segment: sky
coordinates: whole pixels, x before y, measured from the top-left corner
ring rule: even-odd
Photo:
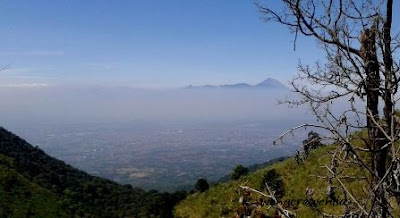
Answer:
[[[0,3],[1,25],[0,44],[0,65],[7,68],[0,72],[0,86],[16,86],[79,85],[126,86],[143,88],[172,87],[179,87],[191,84],[195,85],[210,84],[216,85],[243,82],[255,84],[269,77],[275,78],[286,84],[295,74],[299,60],[308,63],[315,61],[320,55],[314,40],[301,38],[298,42],[296,52],[293,48],[293,37],[287,29],[277,24],[264,22],[252,0],[203,0],[199,1],[189,0],[134,0],[130,1],[118,0],[86,0],[59,0],[2,0]]]

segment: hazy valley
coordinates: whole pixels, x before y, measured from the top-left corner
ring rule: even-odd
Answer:
[[[18,110],[9,110],[5,106],[0,111],[10,115],[3,122],[7,128],[39,147],[49,154],[91,174],[96,175],[122,183],[148,189],[155,189],[163,191],[174,191],[180,189],[191,190],[197,179],[202,178],[214,181],[225,175],[229,174],[234,166],[239,164],[248,165],[264,162],[277,157],[292,155],[300,147],[299,140],[304,139],[303,134],[286,140],[284,144],[272,145],[272,141],[281,133],[291,127],[307,120],[307,116],[294,118],[289,111],[301,111],[301,109],[289,109],[284,105],[277,105],[277,99],[283,99],[289,93],[285,90],[269,89],[250,90],[246,89],[213,90],[168,90],[150,91],[127,88],[78,88],[72,89],[41,88],[37,89],[9,89],[1,94],[3,101],[8,101],[11,106],[19,96],[18,102],[31,102],[23,107],[25,121],[21,123],[16,117],[22,116]],[[12,93],[13,99],[6,93]],[[41,98],[36,98],[39,91]],[[46,107],[40,106],[45,103]]]
[[[16,127],[11,129],[22,137],[43,149],[47,153],[91,174],[114,180],[123,184],[129,184],[147,189],[155,189],[165,191],[172,191],[184,188],[191,189],[198,178],[206,178],[211,181],[216,181],[221,177],[230,173],[233,167],[238,164],[249,165],[264,162],[272,158],[291,155],[301,145],[295,139],[300,140],[301,136],[287,141],[283,144],[273,146],[272,142],[278,134],[286,128],[290,127],[293,122],[263,121],[265,122],[198,123],[178,123],[136,122],[121,124],[108,124],[46,125],[37,126],[33,128],[26,128]]]

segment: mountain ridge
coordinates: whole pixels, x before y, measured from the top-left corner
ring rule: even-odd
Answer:
[[[275,79],[270,77],[254,85],[249,85],[251,84],[241,82],[239,83],[230,84],[212,85],[206,84],[208,85],[201,85],[199,86],[189,85],[183,88],[186,89],[258,89],[279,90],[288,90],[288,87],[282,84],[282,83]]]

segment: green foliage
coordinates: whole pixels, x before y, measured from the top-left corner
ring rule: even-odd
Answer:
[[[7,166],[0,164],[0,217],[69,217],[63,208],[59,199],[56,195],[33,183],[27,180],[15,171]],[[4,156],[0,155],[0,160],[4,160]]]
[[[285,160],[289,158],[291,158],[287,156],[282,157],[276,158],[267,161],[263,163],[259,163],[248,166],[245,167],[248,168],[248,173],[252,173],[258,170],[262,169],[275,163],[277,163]],[[230,178],[231,173],[220,178],[217,182],[218,183],[227,182],[231,179]]]
[[[196,182],[195,187],[196,191],[201,192],[201,193],[209,189],[209,185],[206,179],[200,179]]]
[[[303,149],[306,155],[312,150],[324,145],[321,142],[321,138],[318,133],[314,132],[315,131],[310,131],[308,134],[308,135],[307,139],[303,140]]]
[[[166,193],[160,193],[156,191],[147,191],[137,188],[133,188],[129,185],[121,185],[112,181],[93,176],[72,167],[57,159],[50,157],[38,148],[31,145],[17,136],[9,132],[3,128],[0,128],[0,155],[7,158],[0,158],[0,167],[4,167],[10,171],[15,172],[20,177],[7,173],[0,181],[0,208],[3,214],[13,214],[13,208],[19,208],[11,202],[2,200],[10,198],[13,192],[27,193],[27,195],[31,195],[29,186],[25,186],[23,181],[29,181],[31,186],[40,187],[36,189],[46,190],[34,196],[46,198],[47,194],[55,206],[50,207],[49,204],[40,205],[44,212],[59,205],[60,209],[51,211],[66,211],[70,217],[76,216],[85,217],[172,217],[172,209],[175,204],[186,197],[186,192]],[[37,207],[33,204],[28,204],[24,216],[15,216],[18,217],[24,217],[36,212]],[[51,212],[47,213],[54,215],[49,217],[60,217]],[[42,201],[37,199],[38,202]]]
[[[280,201],[285,201],[293,199],[305,199],[305,190],[309,187],[314,189],[314,199],[326,199],[326,191],[327,183],[325,179],[317,176],[327,175],[327,170],[320,166],[331,164],[331,151],[336,148],[335,145],[320,147],[310,152],[308,160],[299,166],[293,157],[266,167],[246,176],[242,176],[239,180],[232,180],[212,187],[204,193],[196,193],[189,196],[175,207],[174,216],[179,217],[234,217],[238,210],[243,205],[239,202],[241,190],[238,185],[244,185],[255,188],[260,188],[263,178],[273,168],[283,181],[282,187],[285,192]],[[368,193],[365,193],[362,187],[366,186],[365,180],[346,179],[345,181],[348,189],[357,199],[364,199],[368,197]],[[298,212],[298,217],[322,217],[322,215],[307,205],[301,204],[291,210]],[[342,214],[344,210],[344,206],[332,205],[320,205],[316,208],[330,214]],[[345,165],[338,169],[343,175],[362,176],[366,173],[361,171],[357,168],[351,167],[349,162],[349,166]],[[395,209],[394,217],[400,217],[398,203],[394,200],[392,205]],[[260,210],[272,216],[274,211],[265,206]],[[335,194],[337,198],[344,199],[343,192],[338,190]],[[252,199],[257,199],[262,196],[252,193]],[[339,183],[335,180],[333,185],[337,187],[341,187]],[[362,142],[353,142],[359,146],[362,147]]]
[[[231,177],[229,177],[233,180],[237,180],[244,175],[247,175],[248,173],[248,169],[245,167],[241,165],[237,165],[233,170],[231,174]]]
[[[271,190],[275,192],[275,197],[278,199],[282,198],[284,195],[285,194],[283,181],[281,177],[277,172],[275,169],[269,169],[264,175],[261,181],[260,188],[260,190],[262,190],[266,191],[266,182]]]

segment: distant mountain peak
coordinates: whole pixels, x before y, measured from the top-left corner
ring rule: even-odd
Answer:
[[[268,77],[268,78],[257,84],[271,83],[281,83],[275,79],[274,79],[270,77]]]
[[[277,80],[272,78],[267,78],[267,79],[261,82],[254,86],[257,87],[269,88],[282,89],[287,89],[287,87]]]

